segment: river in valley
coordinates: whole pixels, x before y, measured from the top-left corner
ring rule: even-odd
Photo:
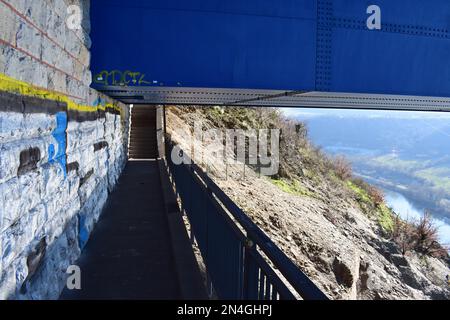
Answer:
[[[386,203],[402,218],[405,219],[414,219],[416,220],[423,216],[425,208],[422,208],[412,202],[400,193],[390,190],[384,189]],[[433,218],[433,220],[438,227],[439,241],[443,244],[450,245],[450,225],[449,221],[445,221]]]

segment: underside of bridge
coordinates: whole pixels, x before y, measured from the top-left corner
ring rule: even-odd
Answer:
[[[448,7],[442,0],[433,1],[426,5],[416,0],[407,5],[402,1],[379,0],[373,7],[359,1],[291,0],[275,5],[275,1],[195,1],[187,3],[179,0],[161,1],[157,0],[149,1],[99,0],[92,4],[91,12],[93,45],[92,52],[93,87],[122,102],[136,104],[177,104],[200,105],[301,107],[441,111],[450,111],[449,88],[449,48]],[[135,27],[139,32],[128,32],[124,25]],[[111,50],[111,48],[128,48],[125,50]],[[121,23],[116,22],[119,16]]]

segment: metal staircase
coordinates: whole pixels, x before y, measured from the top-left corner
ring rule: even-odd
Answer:
[[[131,127],[129,145],[129,159],[156,159],[158,156],[156,128],[156,108],[151,106],[143,106],[137,105],[132,108],[131,115]]]

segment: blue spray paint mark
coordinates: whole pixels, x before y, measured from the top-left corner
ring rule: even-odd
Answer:
[[[93,102],[93,106],[96,107],[101,106],[99,105],[104,106],[105,106],[106,102],[107,101],[99,97]]]
[[[55,148],[53,144],[50,144],[48,148],[48,152],[49,162],[52,162],[55,155]]]
[[[78,240],[80,250],[83,250],[88,240],[89,236],[89,232],[86,226],[86,218],[83,216],[79,214],[78,215]]]
[[[56,141],[58,146],[57,152],[55,155],[55,147],[52,143],[48,148],[49,160],[48,158],[49,163],[54,163],[56,162],[60,164],[63,170],[64,175],[65,179],[67,175],[66,164],[66,150],[67,140],[66,133],[68,121],[67,120],[67,116],[66,112],[59,112],[56,114],[57,126],[52,134]]]

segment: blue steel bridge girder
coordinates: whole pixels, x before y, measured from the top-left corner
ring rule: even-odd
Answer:
[[[91,2],[91,22],[93,87],[126,103],[221,105],[388,109],[432,111],[450,111],[450,3],[446,0],[378,0],[374,1],[352,0],[167,0],[97,0]]]

